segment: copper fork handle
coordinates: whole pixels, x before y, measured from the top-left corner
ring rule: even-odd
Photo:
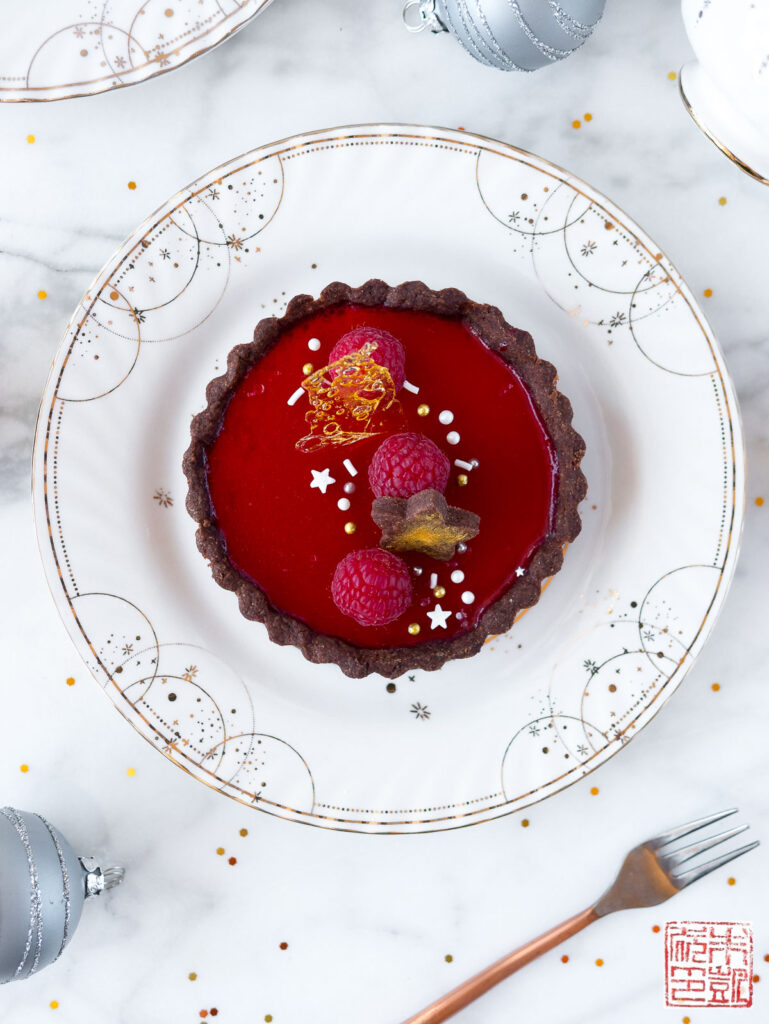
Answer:
[[[571,937],[599,918],[592,906],[512,952],[469,979],[402,1024],[440,1024],[456,1014],[505,978],[538,957]]]

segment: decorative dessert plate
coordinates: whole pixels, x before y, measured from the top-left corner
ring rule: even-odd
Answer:
[[[52,100],[90,95],[133,84],[178,67],[224,41],[269,4],[270,0],[94,0],[37,0],[24,4],[17,1],[6,15],[0,47],[0,101]]]
[[[35,517],[44,565],[57,606],[88,668],[124,716],[166,757],[217,790],[269,813],[324,827],[371,832],[442,830],[498,817],[547,797],[594,770],[636,734],[680,684],[710,632],[733,574],[742,523],[744,494],[743,447],[735,395],[716,342],[683,280],[650,239],[611,202],[568,173],[519,149],[464,132],[411,126],[377,125],[316,132],[263,147],[223,165],[181,191],[137,229],[94,281],[65,332],[43,397],[34,456]],[[437,672],[412,671],[390,682],[377,675],[350,679],[335,665],[309,665],[297,649],[270,643],[263,625],[240,616],[234,596],[216,585],[196,548],[182,468],[192,418],[205,404],[204,390],[235,344],[250,341],[256,321],[336,279],[355,284],[374,277],[461,289],[474,299],[498,306],[508,322],[532,332],[539,356],[554,363],[574,408],[574,426],[586,440],[583,530],[537,604],[469,661],[451,661]],[[312,486],[308,469],[306,491],[295,499],[323,510],[343,493]],[[446,580],[444,608],[459,607],[461,587]]]

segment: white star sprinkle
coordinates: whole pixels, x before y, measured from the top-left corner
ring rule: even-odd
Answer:
[[[327,487],[336,482],[335,479],[330,476],[330,470],[326,468],[322,471],[311,470],[312,477],[311,488],[317,488],[325,495]]]
[[[517,577],[519,577],[523,576],[525,572],[524,568],[520,567],[517,567],[515,571]]]
[[[427,612],[427,616],[431,621],[431,629],[442,628],[445,630],[448,618],[452,615],[452,611],[446,611],[442,609],[440,604],[436,604],[435,608],[431,611]]]

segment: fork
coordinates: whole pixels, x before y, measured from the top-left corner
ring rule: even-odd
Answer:
[[[701,864],[683,868],[690,860],[745,831],[749,825],[741,825],[681,848],[667,851],[670,844],[737,812],[739,808],[732,808],[671,829],[635,847],[628,853],[614,882],[595,904],[499,960],[407,1020],[403,1024],[438,1024],[450,1018],[511,974],[596,921],[615,911],[656,906],[699,879],[758,846],[759,842],[755,841]]]

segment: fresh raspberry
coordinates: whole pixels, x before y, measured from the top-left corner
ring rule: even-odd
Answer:
[[[376,497],[390,497],[407,498],[422,490],[430,488],[444,492],[447,484],[450,470],[450,461],[433,441],[419,433],[400,433],[389,436],[375,452],[369,467],[369,482]]]
[[[351,353],[356,352],[367,342],[375,343],[377,347],[371,354],[371,358],[390,372],[396,391],[400,390],[405,380],[405,351],[400,341],[387,331],[372,327],[361,327],[354,329],[343,336],[336,344],[330,353],[329,362],[333,362]]]
[[[388,624],[400,616],[412,602],[412,586],[408,568],[403,560],[390,552],[377,548],[355,550],[340,561],[335,570],[331,586],[332,599],[340,611],[365,626],[379,626]]]

